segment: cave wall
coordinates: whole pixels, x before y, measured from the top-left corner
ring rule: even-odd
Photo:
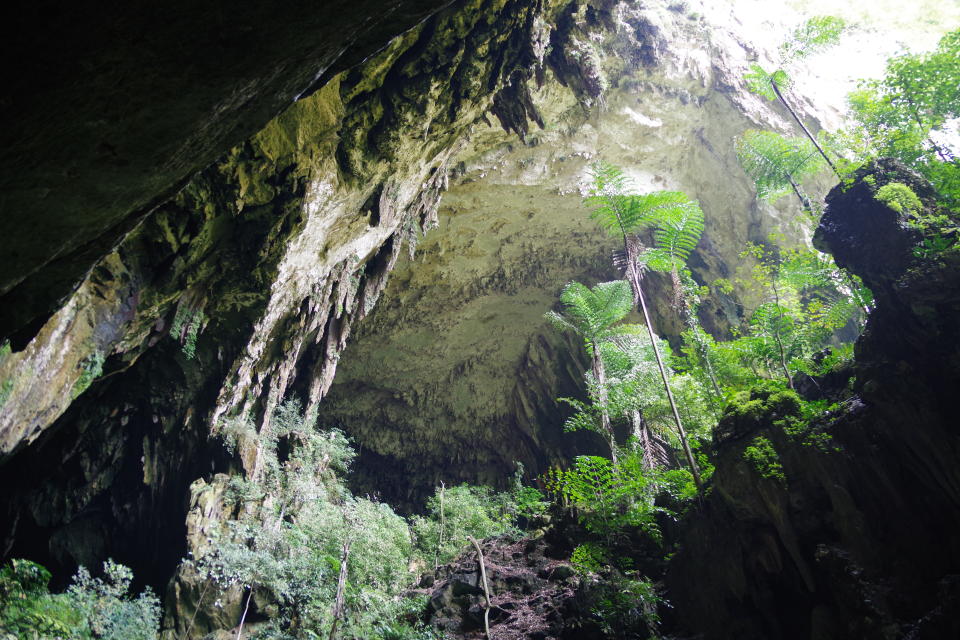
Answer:
[[[4,354],[0,367],[4,388],[0,433],[4,480],[18,491],[4,495],[4,555],[27,554],[47,560],[59,575],[107,554],[153,576],[172,572],[171,564],[153,562],[160,544],[174,550],[183,538],[183,517],[190,503],[189,485],[198,475],[250,462],[249,446],[236,461],[219,460],[217,444],[208,442],[212,427],[222,415],[246,414],[266,430],[273,407],[293,388],[309,409],[324,395],[353,324],[371,310],[401,250],[432,224],[452,153],[461,145],[470,125],[484,114],[517,68],[529,69],[538,60],[532,45],[535,18],[547,19],[565,4],[480,1],[462,3],[416,27],[356,68],[338,74],[308,98],[299,101],[250,140],[222,155],[101,259],[76,291],[24,349]],[[102,541],[92,546],[79,529],[99,532]],[[179,517],[151,506],[155,499],[181,512]],[[136,535],[153,529],[158,533],[143,540]]]
[[[449,3],[445,0],[362,0],[358,2],[291,2],[279,7],[259,2],[129,2],[106,5],[96,2],[40,2],[14,4],[2,9],[3,52],[9,64],[0,99],[0,185],[6,239],[0,246],[0,340],[11,336],[17,349],[27,343],[83,279],[92,266],[114,247],[133,227],[227,149],[247,139],[295,101],[324,85],[332,77],[382,49],[388,42]]]
[[[591,284],[620,277],[609,260],[617,240],[603,236],[583,204],[591,163],[601,158],[625,168],[639,190],[680,189],[699,200],[705,214],[705,233],[690,263],[694,276],[701,284],[744,275],[750,264],[739,257],[747,241],[762,242],[775,230],[794,243],[805,236],[796,204],[787,198],[774,205],[756,202],[754,189],[735,158],[733,139],[750,127],[785,128],[781,114],[743,88],[741,74],[755,54],[739,32],[717,28],[689,11],[671,9],[665,2],[615,6],[606,13],[587,4],[564,14],[559,28],[551,34],[547,68],[517,103],[536,116],[513,128],[510,119],[477,124],[466,147],[454,157],[450,186],[439,208],[439,227],[420,242],[415,259],[402,258],[376,309],[359,328],[346,350],[329,396],[319,407],[322,421],[342,426],[361,447],[356,489],[378,493],[395,504],[416,506],[440,482],[479,481],[504,486],[519,461],[532,478],[575,452],[603,453],[601,441],[561,432],[570,408],[554,399],[582,394],[582,347],[574,337],[561,335],[542,318],[570,279]],[[739,289],[731,296],[709,296],[700,311],[703,327],[720,337],[739,324],[743,304],[751,305],[750,293]],[[646,277],[657,331],[674,340],[686,328],[673,309],[670,279],[653,273]],[[815,180],[809,187],[815,192],[824,186]]]

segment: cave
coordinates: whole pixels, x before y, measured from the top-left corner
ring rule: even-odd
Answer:
[[[901,12],[841,3],[823,18],[802,2],[679,0],[362,0],[350,3],[221,3],[33,4],[6,15],[9,74],[1,101],[0,200],[7,236],[0,250],[0,541],[0,637],[289,638],[629,638],[810,640],[960,638],[960,434],[952,405],[960,380],[960,185],[958,8],[945,0]],[[109,589],[108,560],[131,571],[109,615],[88,594]],[[115,631],[138,617],[146,635]],[[599,328],[598,312],[617,316]]]

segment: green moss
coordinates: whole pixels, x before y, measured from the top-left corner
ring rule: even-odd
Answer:
[[[8,399],[14,387],[14,381],[12,377],[0,383],[0,408],[4,405]],[[0,362],[1,364],[11,352],[11,348],[9,342],[0,343]]]
[[[771,420],[787,416],[799,416],[802,412],[802,402],[800,398],[794,391],[773,387],[760,386],[735,394],[731,402],[724,411],[724,419],[736,421],[745,424],[758,424],[765,420]]]
[[[906,213],[915,214],[922,210],[922,203],[912,189],[903,183],[897,182],[891,182],[878,189],[875,195],[875,199],[885,204],[891,209],[901,214]]]
[[[743,457],[761,477],[782,483],[786,483],[786,477],[778,454],[771,441],[764,436],[757,436],[743,452]]]
[[[105,358],[103,354],[98,351],[95,351],[80,362],[81,372],[74,385],[71,393],[72,398],[76,398],[86,390],[92,383],[97,378],[101,375]]]

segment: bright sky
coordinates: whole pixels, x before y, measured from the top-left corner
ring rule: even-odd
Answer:
[[[816,15],[831,15],[843,18],[852,26],[838,46],[805,61],[806,72],[791,71],[800,93],[808,96],[820,104],[828,104],[840,109],[845,103],[845,97],[860,78],[882,76],[887,58],[903,51],[917,52],[933,49],[943,33],[960,27],[960,0],[774,0],[702,0],[703,12],[712,23],[726,25],[768,51],[774,51],[792,30],[806,19]]]

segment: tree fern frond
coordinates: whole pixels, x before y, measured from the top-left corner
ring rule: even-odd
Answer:
[[[787,64],[814,54],[838,43],[842,33],[847,26],[843,19],[832,16],[814,16],[795,29],[789,40],[781,45],[780,52],[783,63]]]
[[[598,283],[591,289],[578,282],[570,282],[563,289],[560,299],[565,308],[564,313],[548,312],[545,316],[554,326],[561,330],[569,330],[583,337],[588,341],[595,344],[613,331],[612,327],[624,317],[632,308],[633,301],[631,287],[625,280]]]
[[[669,256],[672,263],[670,270],[682,268],[689,256],[698,243],[704,229],[704,215],[697,202],[691,201],[685,203],[663,208],[654,233],[657,248],[664,252]]]
[[[791,182],[798,183],[806,177],[820,171],[825,165],[814,145],[806,138],[786,137],[770,131],[749,130],[736,140],[735,147],[738,159],[745,172],[755,181],[758,197],[773,202],[792,191]]]

